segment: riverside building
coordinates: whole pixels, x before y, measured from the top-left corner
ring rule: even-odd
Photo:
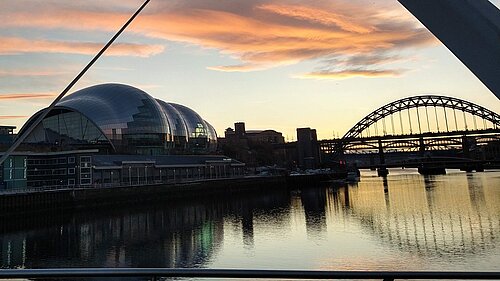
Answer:
[[[136,185],[220,178],[242,175],[244,164],[221,155],[213,155],[217,148],[217,135],[215,129],[196,112],[185,106],[156,99],[140,89],[122,84],[101,84],[80,90],[63,98],[35,129],[28,135],[15,156],[22,160],[24,180],[26,187],[66,186],[83,186]],[[0,180],[0,187],[8,188],[6,173],[10,175],[9,164],[7,160],[2,167],[3,176]],[[42,114],[43,109],[32,116],[20,130],[19,136]],[[20,162],[11,168],[21,169]]]

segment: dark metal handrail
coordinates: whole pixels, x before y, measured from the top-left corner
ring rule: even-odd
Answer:
[[[66,268],[62,269],[8,269],[0,270],[0,279],[19,278],[78,278],[99,277],[103,278],[114,277],[137,277],[148,278],[155,280],[164,277],[229,278],[256,278],[279,279],[381,279],[385,280],[404,279],[465,279],[500,280],[500,272],[473,272],[429,271],[327,271],[293,270],[270,270],[228,269],[210,269],[188,268]]]

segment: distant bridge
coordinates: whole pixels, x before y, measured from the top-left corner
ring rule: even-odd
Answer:
[[[480,147],[500,143],[500,115],[488,109],[474,103],[456,98],[436,95],[424,95],[400,99],[385,105],[372,112],[358,122],[340,139],[323,140],[318,142],[321,152],[331,158],[337,159],[347,154],[368,154],[379,153],[379,166],[386,166],[384,152],[418,152],[420,156],[428,156],[434,151],[455,151],[464,159],[478,158],[471,154]]]

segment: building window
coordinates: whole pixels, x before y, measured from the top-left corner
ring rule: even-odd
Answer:
[[[91,162],[91,157],[89,156],[81,156],[80,159],[81,162]]]
[[[68,163],[71,163],[69,164],[74,163],[75,163],[75,157],[68,157]]]
[[[68,179],[68,185],[72,186],[75,185],[75,179]]]
[[[80,156],[80,166],[79,171],[80,181],[80,185],[87,185],[91,184],[92,175],[91,172],[91,157],[89,156]]]
[[[81,181],[80,181],[82,185],[90,185],[91,184],[91,180],[89,179],[81,179]]]
[[[75,174],[75,168],[68,168],[68,174]]]

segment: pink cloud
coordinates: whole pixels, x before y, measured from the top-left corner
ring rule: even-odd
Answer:
[[[225,72],[246,72],[259,70],[264,69],[267,67],[254,64],[243,64],[241,65],[237,65],[217,66],[213,66],[207,67],[207,69]]]
[[[295,5],[264,4],[264,5],[257,6],[257,8],[276,14],[290,17],[315,23],[319,23],[330,27],[333,26],[337,26],[346,31],[357,33],[368,33],[374,31],[374,28],[368,25],[359,24],[354,20],[347,16],[330,11],[325,11],[321,9]]]
[[[296,1],[266,1],[266,3],[246,1],[232,5],[223,5],[217,1],[206,0],[175,3],[156,3],[153,9],[146,10],[131,26],[127,32],[132,32],[143,36],[197,45],[203,48],[218,49],[221,53],[241,61],[235,65],[210,66],[208,69],[220,71],[253,71],[310,60],[323,62],[325,69],[317,73],[328,73],[333,68],[337,68],[336,72],[353,75],[361,69],[368,69],[371,63],[353,60],[351,64],[344,64],[340,70],[336,65],[327,63],[361,57],[370,57],[385,56],[410,48],[419,48],[435,44],[435,40],[429,32],[415,21],[402,17],[392,17],[396,13],[386,8],[372,5],[353,4],[348,1],[328,2],[322,6],[318,3],[310,2],[306,5]],[[75,7],[64,6],[64,10],[58,9],[46,9],[37,13],[19,11],[11,13],[6,24],[11,26],[31,28],[65,29],[83,31],[114,31],[127,19],[129,12],[117,11],[80,10]],[[30,45],[24,41],[25,51],[52,49],[56,52],[78,52],[89,53],[98,48],[90,43],[36,41]],[[113,46],[110,54],[149,56],[163,51],[159,46],[125,44]],[[326,77],[338,77],[339,75],[322,75]],[[406,13],[402,7],[399,13]],[[9,52],[16,52],[13,47]]]
[[[30,116],[18,115],[0,115],[0,119],[17,119],[26,118]]]
[[[41,99],[52,98],[56,96],[58,94],[54,93],[44,92],[41,92],[37,93],[16,93],[0,94],[0,100],[8,100],[27,99]]]
[[[383,77],[396,77],[401,75],[405,71],[401,70],[343,70],[339,71],[327,71],[313,72],[297,76],[297,78],[310,79],[344,79],[356,77],[374,78]]]
[[[43,70],[31,70],[15,69],[13,70],[0,70],[0,77],[7,77],[28,76],[54,76],[67,74],[68,72],[61,71]]]
[[[48,40],[31,40],[15,37],[0,37],[0,54],[7,55],[23,53],[69,53],[76,54],[93,55],[97,53],[103,45],[103,43],[79,42],[60,41]],[[161,53],[165,48],[161,45],[149,45],[125,43],[117,43],[110,48],[106,54],[116,56],[132,56],[147,57]]]

